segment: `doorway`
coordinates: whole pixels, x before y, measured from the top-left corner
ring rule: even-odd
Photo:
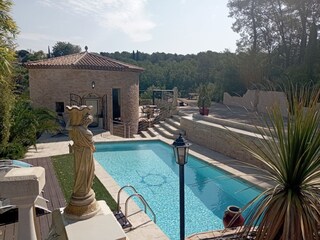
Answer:
[[[88,126],[93,127],[97,127],[99,123],[99,99],[94,99],[86,98],[88,99],[84,99],[84,101],[85,105],[90,106],[90,105],[92,106],[91,113],[93,117],[93,122]]]
[[[121,100],[120,93],[120,89],[115,88],[113,89],[112,90],[112,99],[113,115],[113,120],[120,121],[121,121],[121,103],[120,105]]]

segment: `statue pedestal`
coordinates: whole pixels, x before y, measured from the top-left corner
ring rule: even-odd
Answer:
[[[96,200],[94,191],[91,189],[87,195],[82,197],[78,197],[74,195],[73,194],[67,206],[64,210],[64,214],[66,218],[73,220],[83,220],[88,219],[92,217],[97,214],[100,210],[100,206]]]
[[[113,240],[126,240],[127,238],[122,228],[107,205],[106,205],[105,201],[96,201],[99,206],[100,210],[95,216],[88,219],[79,221],[66,218],[65,214],[63,209],[58,209],[52,212],[52,224],[48,239],[52,239],[50,237],[56,236],[55,240],[65,240],[70,239],[85,240],[89,239],[102,240],[106,239]]]

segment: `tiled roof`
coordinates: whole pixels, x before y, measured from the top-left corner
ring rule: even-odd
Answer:
[[[24,64],[27,68],[32,69],[40,69],[38,68],[46,69],[50,68],[57,69],[84,69],[101,70],[118,71],[141,72],[145,70],[140,67],[133,65],[121,62],[107,57],[102,56],[98,54],[86,52],[82,52],[80,53],[73,54],[57,57],[36,61],[28,62]]]

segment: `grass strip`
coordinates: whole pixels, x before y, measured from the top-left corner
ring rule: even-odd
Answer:
[[[64,154],[66,155],[53,156],[51,157],[56,174],[66,200],[68,201],[72,194],[74,179],[74,159],[73,154]],[[95,192],[97,200],[104,200],[113,212],[116,210],[116,205],[117,205],[115,201],[110,194],[105,188],[98,178],[95,175],[92,188]]]

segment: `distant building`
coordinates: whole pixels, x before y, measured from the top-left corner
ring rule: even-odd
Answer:
[[[44,107],[53,110],[59,115],[63,115],[66,105],[93,105],[92,115],[94,116],[94,121],[91,126],[99,126],[109,130],[113,127],[113,122],[125,123],[130,131],[130,135],[137,133],[138,129],[139,111],[139,75],[144,69],[137,66],[114,60],[94,53],[85,52],[74,54],[37,61],[29,62],[25,64],[29,71],[29,80],[30,96],[33,106],[38,107]]]

